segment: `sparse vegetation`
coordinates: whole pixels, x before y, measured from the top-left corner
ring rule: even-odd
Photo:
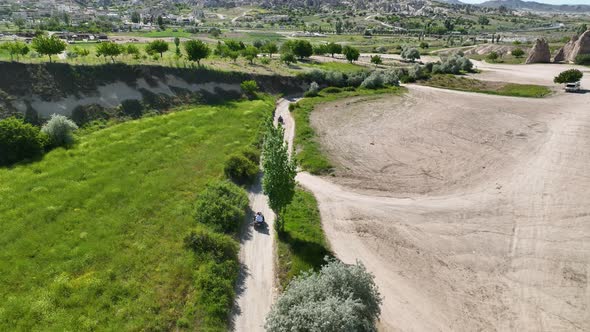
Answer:
[[[508,96],[520,97],[539,98],[544,97],[550,94],[551,90],[544,86],[536,85],[520,84],[488,82],[469,78],[453,76],[454,75],[434,75],[431,79],[424,81],[424,84],[430,86],[455,90],[474,92]]]

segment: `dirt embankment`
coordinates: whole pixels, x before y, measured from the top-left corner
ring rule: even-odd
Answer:
[[[588,94],[562,94],[539,100],[493,96],[410,86],[408,96],[369,100],[356,99],[330,104],[312,114],[312,122],[324,147],[337,167],[336,177],[321,178],[302,173],[297,180],[313,192],[318,200],[324,228],[332,248],[338,257],[350,264],[359,258],[374,275],[384,298],[381,323],[385,331],[590,331],[590,166],[590,115]]]
[[[163,99],[173,102],[175,98],[184,98],[188,100],[215,101],[225,101],[238,98],[241,94],[240,83],[245,80],[254,79],[263,91],[273,93],[298,93],[304,91],[304,83],[297,78],[216,71],[204,68],[178,68],[154,66],[133,66],[122,64],[115,64],[92,66],[77,66],[65,64],[28,64],[5,62],[0,62],[0,71],[3,75],[0,79],[0,116],[14,113],[34,112],[44,118],[53,113],[69,115],[79,106],[97,105],[106,108],[113,108],[130,99],[147,101],[157,104],[154,100],[159,101]]]

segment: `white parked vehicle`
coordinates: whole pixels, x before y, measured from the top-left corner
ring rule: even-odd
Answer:
[[[580,82],[578,81],[579,82],[570,83],[566,83],[565,87],[565,91],[568,92],[579,92],[580,90]]]

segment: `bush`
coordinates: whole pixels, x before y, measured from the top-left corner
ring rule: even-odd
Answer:
[[[382,88],[384,85],[384,81],[383,76],[381,71],[374,71],[361,83],[360,87],[362,88],[371,89],[375,89]]]
[[[520,48],[514,48],[516,49],[512,50],[511,54],[515,57],[519,58],[521,57],[526,53]]]
[[[346,79],[342,72],[336,71],[329,71],[325,72],[325,81],[328,85],[338,87],[342,87],[346,85]]]
[[[347,83],[348,86],[357,87],[361,85],[363,81],[367,78],[368,74],[369,73],[364,72],[357,72],[352,74],[348,76]]]
[[[248,198],[244,190],[236,185],[228,181],[220,181],[214,183],[208,184],[205,189],[199,195],[196,202],[196,211],[195,218],[197,221],[211,226],[214,230],[229,233],[235,233],[244,219],[246,211],[248,207]]]
[[[329,87],[322,90],[322,93],[326,93],[330,94],[334,93],[338,93],[342,92],[342,89],[338,87]]]
[[[13,117],[0,120],[0,166],[6,166],[25,159],[33,158],[42,154],[45,140],[38,128],[19,119]]]
[[[227,260],[237,260],[237,258],[239,248],[235,241],[226,235],[211,232],[201,229],[196,229],[184,238],[184,243],[187,248],[198,254],[211,254],[216,261],[221,262]]]
[[[270,60],[268,57],[262,57],[260,60],[261,64],[267,65],[270,64],[271,61]]]
[[[396,70],[395,70],[389,69],[391,70],[384,71],[383,74],[383,82],[385,85],[394,86],[399,86],[399,76]]]
[[[49,142],[52,147],[69,146],[74,143],[73,131],[78,129],[78,126],[72,121],[63,115],[53,114],[48,122],[44,124],[41,130],[44,133],[48,136]]]
[[[577,55],[575,59],[575,64],[582,65],[590,65],[590,54],[579,54],[581,55]]]
[[[412,62],[413,62],[417,59],[420,59],[420,52],[415,48],[405,47],[407,48],[403,48],[403,49],[400,55],[401,55],[402,59],[408,60]]]
[[[235,182],[239,184],[245,184],[252,183],[259,171],[258,164],[255,163],[242,154],[237,154],[229,157],[229,159],[225,162],[224,171],[225,175],[230,179]]]
[[[471,72],[473,68],[473,63],[468,59],[462,56],[457,55],[453,55],[445,59],[442,63],[432,65],[432,74],[460,74],[462,71],[467,72]]]
[[[490,52],[486,57],[488,60],[493,61],[497,60],[499,57],[498,53],[493,51],[494,52]]]
[[[257,92],[259,88],[256,81],[252,80],[246,80],[248,81],[243,81],[240,85],[241,88],[243,92],[249,99],[253,99],[257,98]]]
[[[373,277],[359,261],[354,265],[346,265],[338,261],[331,260],[317,273],[306,272],[301,276],[295,278],[273,306],[266,320],[265,329],[270,332],[281,331],[376,331],[375,325],[380,313],[380,305],[382,301]]]
[[[560,73],[559,75],[554,78],[554,82],[557,83],[571,83],[579,81],[583,76],[583,74],[580,70],[576,69],[570,69]]]
[[[318,95],[319,91],[319,86],[315,81],[311,83],[309,89],[304,93],[304,97],[315,97]]]
[[[128,100],[124,100],[121,104],[121,110],[124,115],[136,119],[142,116],[143,112],[143,107],[140,101],[135,99],[130,99]]]

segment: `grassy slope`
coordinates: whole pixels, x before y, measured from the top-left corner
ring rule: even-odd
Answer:
[[[501,83],[487,82],[469,78],[459,77],[452,75],[434,75],[433,77],[423,83],[424,84],[429,86],[449,89],[463,91],[482,93],[498,95],[520,97],[540,98],[548,95],[552,92],[548,87],[544,86],[527,84]]]
[[[212,269],[197,269],[210,262],[196,257],[183,247],[183,238],[196,223],[192,218],[194,197],[206,182],[221,175],[224,158],[234,151],[252,143],[258,131],[258,124],[274,107],[269,100],[238,103],[215,107],[202,106],[168,115],[128,122],[82,136],[78,145],[69,150],[59,149],[49,152],[41,162],[0,170],[0,298],[0,330],[128,330],[172,330],[180,318],[184,327],[195,329],[194,324],[213,330],[225,330],[225,321],[207,319],[204,294],[195,285],[195,279],[213,277],[201,274]]]
[[[312,269],[317,270],[324,262],[324,257],[330,254],[322,228],[316,199],[311,193],[297,188],[293,201],[287,208],[283,216],[285,223],[284,228],[284,232],[279,233],[278,249],[279,263],[279,278],[283,289],[293,277],[298,275],[302,272]]]
[[[406,90],[403,88],[386,88],[376,90],[358,89],[354,91],[345,91],[333,94],[322,92],[318,97],[301,99],[297,104],[293,114],[296,124],[295,146],[298,152],[297,157],[300,166],[305,170],[313,174],[320,174],[329,172],[332,166],[327,158],[322,151],[319,143],[316,138],[315,133],[310,124],[310,116],[315,106],[321,103],[328,102],[343,98],[356,96],[384,94],[385,93],[401,93]]]

